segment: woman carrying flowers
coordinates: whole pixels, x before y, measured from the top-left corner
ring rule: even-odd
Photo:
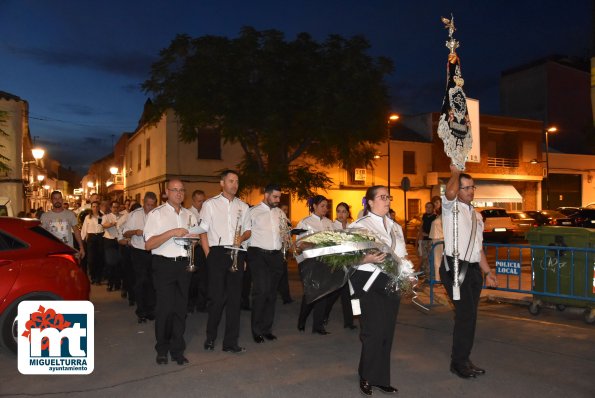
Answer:
[[[392,344],[400,300],[400,294],[390,294],[386,288],[390,282],[390,278],[380,267],[388,254],[380,251],[366,253],[360,265],[355,266],[355,271],[350,278],[355,293],[355,297],[359,299],[361,310],[361,329],[360,338],[362,342],[362,348],[359,365],[360,387],[361,393],[367,396],[372,395],[372,387],[376,388],[385,393],[396,393],[397,389],[390,384],[390,361]],[[378,236],[392,251],[389,255],[393,255],[399,258],[405,258],[407,254],[403,232],[400,226],[388,217],[391,201],[387,188],[383,186],[374,186],[367,189],[365,211],[363,216],[350,225],[350,228],[364,229]],[[405,260],[403,264],[411,262]]]

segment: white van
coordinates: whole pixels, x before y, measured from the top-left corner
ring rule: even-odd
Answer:
[[[8,197],[0,196],[0,216],[5,216],[14,217],[14,214],[12,205],[11,201]]]

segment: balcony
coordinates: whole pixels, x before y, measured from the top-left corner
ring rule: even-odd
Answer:
[[[487,159],[487,163],[488,167],[502,167],[515,168],[519,167],[519,161],[518,159],[508,158],[502,158],[488,157]]]

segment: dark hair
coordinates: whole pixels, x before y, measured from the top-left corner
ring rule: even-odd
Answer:
[[[347,203],[343,202],[339,202],[341,203],[337,204],[336,209],[337,211],[340,206],[345,207],[346,211],[347,209],[348,217],[346,218],[351,219],[352,219],[350,208],[350,207]]]
[[[114,206],[112,205],[117,204],[119,206],[120,206],[120,202],[118,201],[112,201],[110,204],[110,206]]]
[[[220,180],[224,180],[229,174],[233,174],[239,177],[238,171],[237,173],[236,171],[229,169],[227,169],[220,173]]]
[[[314,211],[314,205],[319,205],[321,202],[326,201],[327,201],[327,198],[322,195],[316,195],[316,196],[309,198],[307,202],[310,213],[313,213]]]
[[[157,201],[157,197],[155,193],[151,191],[147,191],[144,196],[144,199],[142,200],[150,199],[155,201],[156,203]],[[139,203],[135,202],[135,204],[138,204],[140,208],[141,206]]]
[[[472,176],[466,173],[461,173],[459,176],[459,186],[461,183],[463,178],[466,179],[473,179]]]
[[[281,191],[281,189],[279,185],[274,183],[269,183],[271,184],[266,185],[264,191],[266,193],[271,193],[274,191]]]
[[[52,199],[53,195],[58,194],[61,196],[62,196],[62,193],[60,191],[56,190],[54,191],[52,191],[50,195],[50,199],[51,197]]]
[[[198,189],[193,191],[191,197],[193,198],[197,195],[201,195],[205,196],[205,194],[203,190],[200,190]]]
[[[371,212],[371,209],[369,203],[370,201],[374,200],[379,189],[383,188],[387,188],[385,186],[381,185],[376,185],[368,188],[366,192],[365,199],[366,201],[363,215],[367,215],[370,210]]]
[[[130,212],[131,212],[137,209],[143,207],[137,202],[135,202],[130,208]],[[147,198],[147,195],[145,195],[145,198]],[[156,196],[155,199],[156,201]]]

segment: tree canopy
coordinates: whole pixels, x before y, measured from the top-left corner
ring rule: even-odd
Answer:
[[[160,54],[160,59],[152,65],[150,77],[142,86],[153,102],[151,120],[156,123],[167,109],[174,109],[181,123],[180,138],[183,142],[195,141],[201,128],[219,129],[224,142],[238,142],[244,150],[244,159],[238,166],[243,188],[263,187],[267,182],[277,182],[286,190],[303,198],[311,195],[316,189],[327,188],[332,181],[318,166],[364,167],[371,163],[374,153],[373,145],[386,139],[386,125],[389,103],[388,88],[383,78],[394,69],[389,58],[369,56],[370,43],[362,36],[347,38],[333,34],[322,42],[316,42],[308,33],[301,33],[292,41],[286,40],[282,32],[275,30],[258,31],[246,26],[235,39],[209,35],[196,38],[180,34]]]

